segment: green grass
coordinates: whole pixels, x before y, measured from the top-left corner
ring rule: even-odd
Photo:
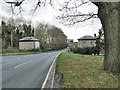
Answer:
[[[99,56],[87,55],[73,54],[72,52],[70,56],[67,52],[62,53],[60,56],[59,56],[57,61],[59,72],[63,73],[64,75],[64,82],[62,87],[65,88],[118,88],[118,78],[117,76],[113,77],[115,78],[111,77],[111,75],[106,73],[105,71],[101,70],[101,69],[103,62],[104,56]]]
[[[10,53],[0,54],[0,56],[5,56],[14,55],[18,55],[31,54],[36,54],[41,52],[19,52],[17,53]]]

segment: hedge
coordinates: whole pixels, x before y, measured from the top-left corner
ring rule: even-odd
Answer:
[[[99,55],[100,51],[101,50],[97,47],[91,47],[81,48],[75,47],[77,48],[71,48],[71,51],[75,53],[83,54],[92,55],[92,54],[97,55],[95,54]]]

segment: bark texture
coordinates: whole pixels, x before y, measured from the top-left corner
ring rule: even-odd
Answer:
[[[119,69],[118,67],[119,71],[119,73],[120,75],[120,2],[118,3],[119,7],[118,5],[119,9],[119,19],[118,17],[119,21],[119,29],[118,34],[119,32],[118,36],[118,40],[119,50],[118,48],[119,52],[118,50],[119,54],[118,52],[119,56],[118,58],[119,62]],[[120,76],[119,76],[119,80],[120,80]],[[120,84],[119,87],[120,89]]]
[[[109,73],[118,74],[120,74],[120,66],[119,51],[120,50],[119,47],[120,49],[119,45],[120,47],[119,43],[120,35],[119,37],[120,31],[120,3],[116,2],[107,2],[105,3],[96,3],[96,4],[98,7],[99,8],[98,12],[98,16],[100,19],[103,26],[105,37],[105,57],[103,65],[103,69]]]

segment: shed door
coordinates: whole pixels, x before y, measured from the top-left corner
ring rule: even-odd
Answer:
[[[40,47],[40,45],[38,41],[35,42],[35,47],[36,49]]]

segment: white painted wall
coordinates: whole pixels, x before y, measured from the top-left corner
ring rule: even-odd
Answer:
[[[78,47],[82,48],[85,47],[91,47],[96,46],[95,42],[97,41],[95,40],[82,40],[78,41]],[[91,44],[91,42],[92,42],[92,43]]]
[[[39,41],[35,41],[35,46],[36,50],[38,48],[40,48],[40,42]]]
[[[26,50],[35,48],[34,47],[34,42],[19,42],[19,49]]]

